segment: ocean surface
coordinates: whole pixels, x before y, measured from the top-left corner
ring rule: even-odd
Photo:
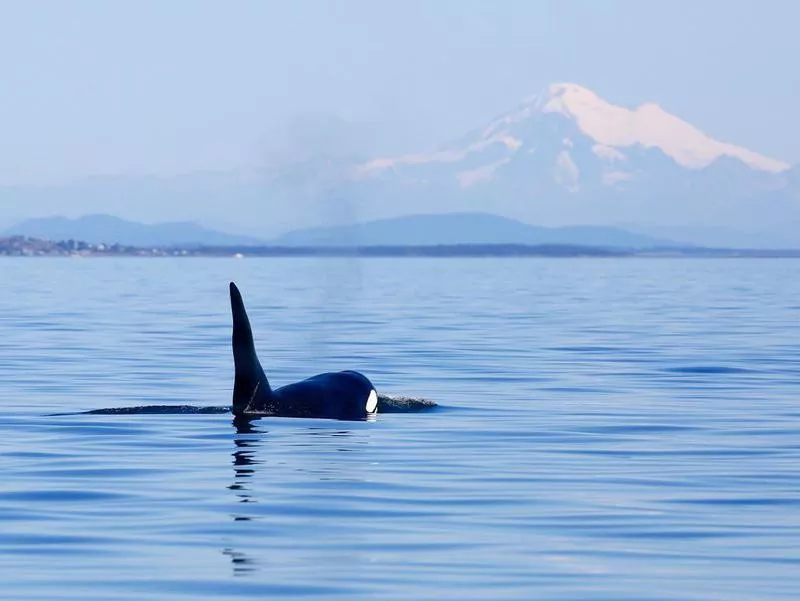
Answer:
[[[584,259],[42,259],[0,259],[0,598],[11,600],[166,600],[291,598],[408,600],[431,599],[631,601],[790,600],[800,599],[800,260]],[[266,417],[237,432],[229,415],[50,415],[110,407],[165,404],[226,405],[230,401],[232,378],[228,281],[238,282],[247,303],[261,359],[273,384],[279,385],[326,370],[361,369],[383,393],[423,396],[442,405],[428,413],[379,415],[367,423]]]

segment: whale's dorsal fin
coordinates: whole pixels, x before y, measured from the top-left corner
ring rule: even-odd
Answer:
[[[230,286],[231,307],[233,324],[232,331],[232,346],[235,370],[235,379],[233,393],[233,414],[238,415],[249,412],[255,404],[271,397],[271,389],[265,374],[257,356],[255,349],[251,326],[246,312],[241,294],[236,285],[231,281]]]

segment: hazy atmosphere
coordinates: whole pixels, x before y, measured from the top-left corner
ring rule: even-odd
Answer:
[[[700,3],[617,1],[384,1],[212,2],[175,0],[170,2],[3,2],[0,23],[0,71],[5,91],[0,100],[0,227],[31,217],[104,213],[142,221],[191,220],[254,235],[274,235],[295,227],[401,215],[403,182],[381,183],[387,187],[340,187],[342,170],[331,171],[330,163],[353,165],[379,157],[425,152],[450,145],[558,81],[586,87],[608,103],[632,109],[650,101],[713,138],[791,165],[800,163],[800,121],[795,117],[800,96],[798,20],[800,9],[795,3],[713,0]],[[501,176],[465,201],[463,177],[456,196],[436,207],[438,211],[473,210],[506,215],[539,225],[595,223],[644,224],[643,216],[613,208],[599,216],[578,205],[565,211],[528,210],[534,202],[500,187]],[[688,218],[653,217],[659,226],[720,225],[710,216]],[[783,186],[783,180],[754,189],[753,194]],[[581,189],[594,201],[600,193],[584,184]],[[552,202],[553,194],[543,192],[535,202]],[[576,161],[582,174],[590,169]],[[749,212],[738,220],[749,224]]]

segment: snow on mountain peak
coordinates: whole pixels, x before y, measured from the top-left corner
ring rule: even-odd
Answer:
[[[356,167],[354,174],[357,178],[367,177],[400,167],[438,163],[458,163],[470,155],[503,145],[507,153],[514,154],[526,145],[529,153],[537,144],[537,139],[519,138],[516,126],[538,115],[560,115],[574,123],[582,133],[594,141],[593,153],[609,163],[624,160],[625,156],[619,149],[636,146],[659,149],[681,166],[691,169],[702,169],[723,156],[736,158],[753,169],[777,174],[790,168],[788,164],[759,154],[738,146],[714,140],[690,124],[668,113],[655,103],[646,103],[633,110],[609,103],[587,88],[571,83],[557,83],[549,86],[544,93],[529,98],[516,108],[500,116],[487,125],[478,136],[466,144],[431,153],[417,154],[391,158],[378,158]],[[461,180],[469,182],[483,180],[496,169],[499,163],[493,163],[493,167],[481,171],[467,170]],[[573,172],[562,165],[557,167],[569,175]],[[564,147],[572,147],[572,140],[564,139]]]
[[[658,148],[682,166],[694,169],[704,168],[722,156],[737,158],[752,168],[770,172],[780,172],[789,168],[788,164],[733,145],[714,140],[690,124],[664,111],[659,105],[652,103],[643,104],[634,111],[608,103],[590,90],[576,84],[563,83],[550,85],[546,94],[533,101],[543,113],[557,113],[574,120],[582,132],[604,146],[616,148],[638,145]]]

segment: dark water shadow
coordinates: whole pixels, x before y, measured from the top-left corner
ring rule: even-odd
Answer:
[[[229,548],[225,548],[221,552],[230,558],[232,565],[234,576],[245,576],[254,573],[257,569],[256,565],[253,559],[247,555]]]
[[[234,448],[232,454],[233,482],[226,487],[234,493],[239,503],[246,504],[257,503],[249,484],[256,471],[256,465],[261,462],[257,457],[258,448],[264,443],[264,437],[258,435],[266,435],[268,431],[257,429],[258,418],[234,417],[232,423],[236,433],[233,438]],[[230,547],[222,548],[222,553],[230,558],[233,576],[245,576],[251,574],[257,570],[257,563],[254,558],[243,552]],[[234,522],[250,522],[253,518],[246,511],[234,512],[231,516]]]
[[[253,490],[253,482],[260,469],[267,467],[264,457],[270,444],[271,434],[270,428],[277,423],[273,416],[244,417],[236,415],[231,422],[234,432],[231,464],[233,469],[233,480],[227,487],[235,496],[238,509],[231,513],[231,519],[241,527],[252,528],[247,524],[259,520],[259,512],[252,507],[260,502]],[[338,452],[354,452],[352,437],[356,430],[343,426],[325,427],[317,424],[302,427],[297,430],[292,429],[292,434],[311,439],[325,438],[340,441],[350,438],[349,443],[334,445],[331,450]],[[230,559],[234,576],[247,576],[262,569],[261,562],[255,556],[229,545],[220,551]],[[355,427],[366,420],[324,420],[343,422],[349,421]],[[325,480],[330,478],[318,474],[319,480]],[[297,446],[309,446],[317,444],[309,441],[308,445],[297,444]]]

